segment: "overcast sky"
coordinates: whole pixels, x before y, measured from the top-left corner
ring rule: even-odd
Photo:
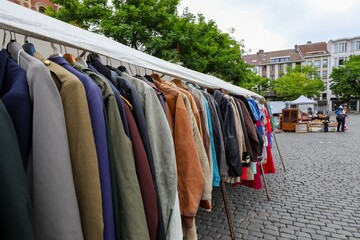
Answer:
[[[207,20],[214,19],[223,32],[227,32],[232,26],[236,31],[232,36],[238,40],[243,39],[245,44],[245,50],[251,50],[252,53],[256,53],[260,48],[269,51],[293,48],[295,44],[303,44],[308,41],[317,42],[323,41],[327,42],[332,39],[336,39],[346,37],[360,36],[360,0],[181,0],[180,14],[185,7],[188,7],[190,12],[196,14],[201,13],[205,16]]]

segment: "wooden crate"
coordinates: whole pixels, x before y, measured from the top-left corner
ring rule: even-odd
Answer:
[[[304,133],[308,132],[308,124],[306,123],[297,123],[296,125],[295,132],[298,133]]]

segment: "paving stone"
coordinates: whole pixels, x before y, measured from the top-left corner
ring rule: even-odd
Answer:
[[[280,236],[287,239],[297,239],[297,237],[293,235],[286,233],[280,233]]]
[[[254,231],[249,231],[248,235],[255,236],[255,237],[262,238],[264,234],[260,232]]]
[[[332,228],[337,229],[341,229],[339,230],[343,229],[342,226],[333,224],[326,224],[326,226]]]
[[[326,240],[327,238],[325,236],[313,234],[311,236],[312,239],[317,240]]]
[[[308,228],[301,228],[301,231],[306,233],[315,234],[316,234],[316,230]]]
[[[324,231],[332,233],[336,233],[336,229],[329,227],[321,227],[321,230]]]
[[[276,240],[278,239],[274,236],[268,234],[264,234],[263,237],[264,240]]]
[[[303,227],[301,228],[306,228],[306,225],[303,223],[296,222],[295,221],[294,226]]]
[[[329,236],[332,234],[329,232],[320,230],[316,230],[316,233],[319,235],[325,236]]]
[[[216,232],[221,234],[222,235],[230,235],[230,231],[226,229],[217,229]]]
[[[311,238],[311,235],[308,233],[303,232],[299,231],[296,231],[295,234],[296,236],[301,237]]]
[[[258,237],[250,235],[248,235],[244,234],[243,237],[243,239],[256,240],[258,239]]]
[[[279,229],[280,233],[285,233],[289,234],[294,235],[295,231],[293,229],[285,228],[281,228]]]
[[[307,226],[306,224],[307,228],[309,228],[317,230],[321,229],[321,227],[317,225],[315,225],[307,224]]]
[[[217,239],[221,237],[221,234],[216,232],[211,232],[211,234],[210,232],[208,236],[213,237],[211,238]]]
[[[337,234],[348,236],[353,236],[353,234],[351,232],[343,230],[339,230],[338,229]]]
[[[268,234],[274,236],[279,236],[280,235],[278,231],[273,230],[269,229],[264,229],[261,231],[265,234]]]

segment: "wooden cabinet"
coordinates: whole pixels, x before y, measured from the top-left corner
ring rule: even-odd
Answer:
[[[283,109],[282,112],[282,129],[285,131],[295,131],[296,127],[296,125],[299,121],[299,110],[297,109]]]

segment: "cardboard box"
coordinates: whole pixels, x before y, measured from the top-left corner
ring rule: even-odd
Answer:
[[[329,126],[328,128],[328,132],[336,132],[337,130],[337,126]]]
[[[306,123],[300,123],[296,124],[295,132],[298,133],[304,133],[308,132],[308,124]]]

